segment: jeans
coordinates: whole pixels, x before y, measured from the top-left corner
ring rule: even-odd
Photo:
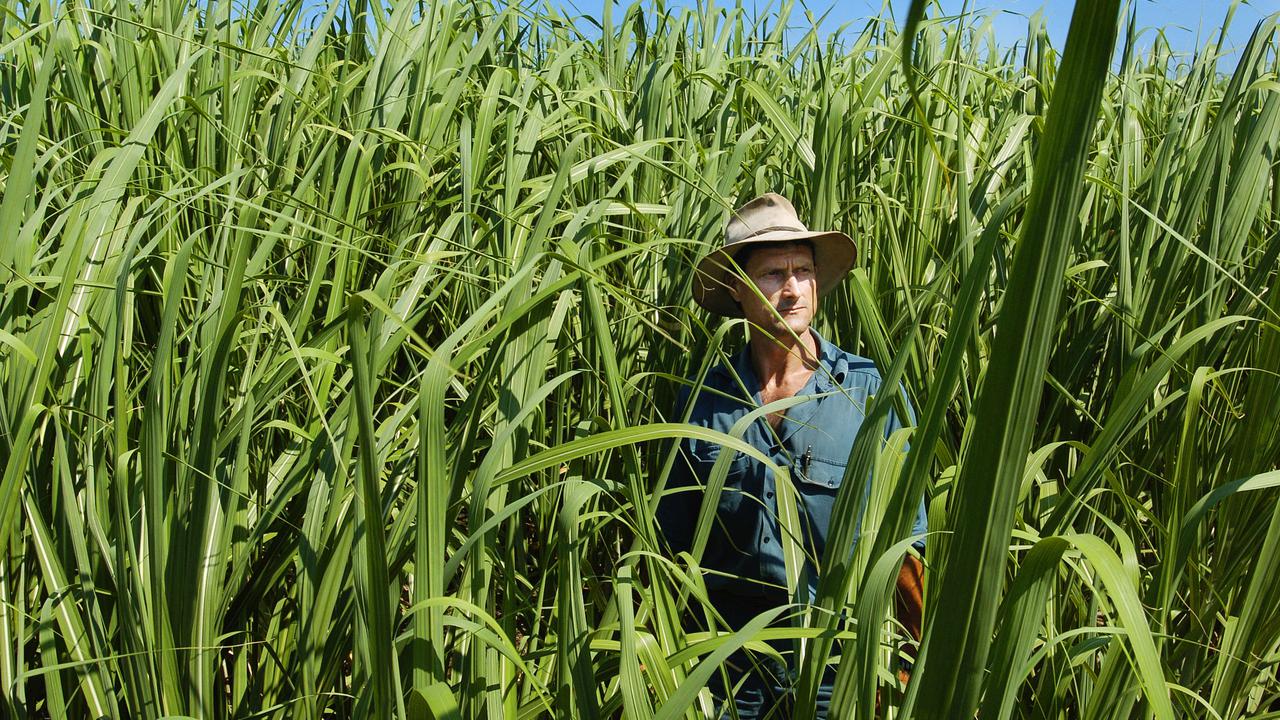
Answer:
[[[717,673],[709,684],[718,707],[725,706],[720,720],[783,720],[795,717],[795,696],[798,689],[793,644],[790,640],[775,640],[768,643],[785,659],[783,663],[769,655],[740,650],[730,655],[723,667],[723,674]],[[757,599],[731,596],[718,598],[713,595],[713,602],[733,630],[739,629],[759,613],[785,603],[785,598]],[[815,716],[820,720],[827,718],[836,672],[836,667],[826,666],[818,689]]]
[[[725,666],[728,688],[720,678],[712,682],[712,691],[718,706],[725,706],[720,718],[724,720],[779,720],[793,718],[795,714],[795,695],[797,691],[795,673],[785,665],[772,658],[759,656],[748,658],[745,653],[738,652],[731,656]],[[836,668],[827,666],[817,692],[816,717],[820,720],[827,718],[835,677]],[[730,697],[733,702],[726,704],[726,699]]]

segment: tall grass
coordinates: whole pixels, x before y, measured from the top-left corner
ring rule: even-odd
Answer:
[[[612,7],[598,23],[488,2],[160,2],[6,1],[0,14],[0,128],[4,194],[0,213],[0,692],[9,717],[688,717],[713,711],[706,683],[732,649],[774,637],[801,641],[803,698],[827,661],[839,663],[839,717],[1280,717],[1280,470],[1280,180],[1276,18],[1263,20],[1229,68],[1221,41],[1181,57],[1158,36],[1144,50],[1116,2],[1083,3],[1062,57],[1034,21],[1023,44],[1001,48],[988,18],[911,16],[908,33],[879,18],[824,38],[788,3],[757,19],[739,8]],[[686,427],[672,411],[677,390],[739,344],[743,328],[698,313],[689,299],[692,262],[716,240],[733,203],[770,189],[792,196],[811,226],[845,228],[861,245],[858,268],[825,300],[819,330],[901,378],[921,416],[905,459],[891,446],[854,457],[876,471],[870,503],[842,497],[840,533],[863,516],[856,554],[824,563],[819,611],[784,607],[733,633],[686,631],[685,614],[716,621],[694,556],[666,554],[651,512],[673,462],[673,440],[692,433],[749,452],[735,437]],[[911,684],[900,688],[889,590],[920,497],[929,504],[927,631]]]

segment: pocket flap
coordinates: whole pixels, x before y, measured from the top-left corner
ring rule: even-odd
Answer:
[[[718,459],[722,451],[732,454],[733,458],[730,462],[728,472],[729,477],[734,477],[742,474],[753,460],[750,456],[735,450],[726,448],[714,443],[700,442],[692,448],[691,453],[693,460],[704,468],[704,472],[709,472]]]
[[[835,490],[840,487],[845,474],[846,464],[828,461],[816,457],[809,460],[806,467],[803,458],[797,460],[793,467],[793,475],[808,485]]]

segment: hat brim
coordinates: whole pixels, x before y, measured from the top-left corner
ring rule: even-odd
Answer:
[[[729,291],[732,276],[738,272],[730,257],[750,245],[764,243],[789,242],[805,240],[813,243],[819,296],[823,295],[843,280],[856,261],[856,245],[847,234],[837,231],[814,231],[778,230],[764,233],[733,243],[710,253],[699,261],[696,268],[692,291],[695,301],[709,312],[728,317],[742,317],[741,309]]]

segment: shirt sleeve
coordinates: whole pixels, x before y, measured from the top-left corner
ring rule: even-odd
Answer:
[[[660,533],[665,539],[673,555],[691,549],[694,522],[700,505],[696,500],[697,494],[687,489],[697,484],[692,467],[691,444],[689,438],[683,438],[679,441],[675,459],[656,509],[656,519]],[[688,387],[682,387],[676,405],[677,417],[682,416],[689,399],[690,392]]]

